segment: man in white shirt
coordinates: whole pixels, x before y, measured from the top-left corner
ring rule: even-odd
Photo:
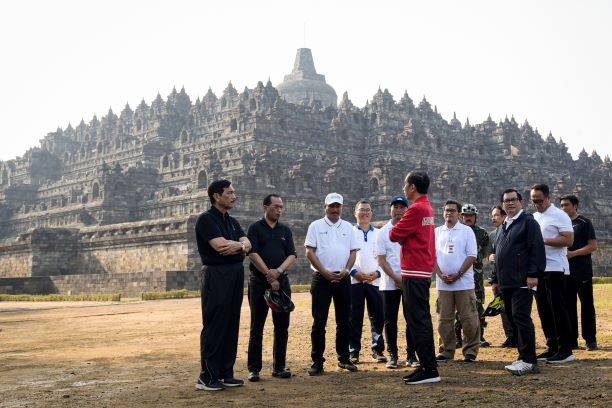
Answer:
[[[381,274],[375,255],[375,244],[379,231],[371,224],[372,214],[371,205],[369,201],[362,199],[356,205],[354,213],[357,223],[354,227],[355,237],[361,247],[357,254],[355,263],[350,273],[351,277],[351,307],[350,316],[351,330],[349,342],[350,361],[354,364],[359,364],[364,313],[366,303],[370,324],[372,357],[375,362],[382,363],[387,362],[384,352],[385,345],[383,334],[384,325],[382,299],[379,289],[380,278]]]
[[[336,320],[336,351],[338,355],[338,366],[349,371],[357,371],[357,367],[349,361],[349,341],[350,281],[349,274],[355,262],[356,254],[360,247],[354,233],[353,226],[340,218],[342,212],[343,198],[339,193],[329,193],[325,199],[325,217],[311,223],[308,229],[305,242],[306,256],[310,263],[313,274],[311,286],[313,324],[311,334],[312,347],[311,354],[313,365],[308,371],[310,376],[323,374],[326,325],[331,301],[333,298]]]
[[[573,244],[574,232],[571,220],[566,213],[552,204],[549,188],[546,184],[537,184],[532,187],[530,194],[532,203],[537,211],[534,216],[540,227],[545,246],[546,258],[546,269],[537,285],[536,302],[547,345],[547,350],[538,356],[538,360],[545,361],[549,363],[566,363],[576,359],[572,352],[572,330],[565,298],[564,274],[570,275],[569,263],[567,257],[567,248]]]
[[[403,195],[393,196],[390,205],[390,211],[391,219],[380,230],[377,236],[375,253],[382,272],[379,288],[383,298],[384,327],[388,350],[390,357],[385,367],[393,369],[398,367],[398,348],[397,343],[398,331],[397,324],[399,308],[401,302],[404,318],[407,322],[407,311],[405,307],[405,303],[401,301],[402,297],[402,282],[400,262],[401,245],[395,242],[391,242],[389,238],[389,231],[402,217],[408,208],[409,202]],[[406,323],[406,347],[407,353],[406,366],[415,367],[419,365],[411,332]]]
[[[439,353],[436,358],[438,362],[442,362],[453,359],[456,346],[454,326],[455,312],[457,312],[464,332],[464,338],[462,350],[465,362],[475,362],[478,353],[480,341],[480,330],[472,264],[476,261],[477,251],[477,245],[475,235],[470,227],[459,223],[460,203],[449,199],[444,206],[444,214],[445,224],[435,229],[436,249],[436,264],[435,268],[438,297],[437,301],[439,342]]]

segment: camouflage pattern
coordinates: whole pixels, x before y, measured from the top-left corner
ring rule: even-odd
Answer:
[[[481,330],[486,326],[486,322],[484,316],[485,289],[484,286],[484,271],[483,273],[484,260],[488,257],[489,235],[484,229],[476,225],[471,227],[475,234],[477,243],[477,256],[473,265],[475,289],[475,293],[477,301],[477,306],[479,317],[481,324]],[[456,332],[460,332],[461,328],[461,324],[458,318],[458,314],[456,314],[455,323],[455,328]]]

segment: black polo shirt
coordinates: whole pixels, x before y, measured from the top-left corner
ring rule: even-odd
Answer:
[[[572,220],[572,224],[574,231],[574,240],[572,245],[568,249],[573,251],[581,248],[587,245],[589,240],[597,239],[591,221],[579,214],[576,219]],[[571,275],[582,278],[583,277],[587,278],[593,276],[592,267],[592,261],[591,254],[574,257],[569,259],[570,271]]]
[[[239,263],[243,262],[244,258],[242,254],[223,256],[213,249],[209,242],[211,239],[222,237],[228,240],[237,241],[246,235],[238,222],[238,221],[227,213],[223,214],[215,207],[211,207],[209,210],[201,214],[197,219],[195,228],[198,250],[204,265],[219,265]]]
[[[274,228],[271,228],[263,218],[252,224],[248,229],[247,236],[251,242],[252,248],[251,253],[257,253],[268,267],[268,268],[273,269],[280,267],[287,257],[291,255],[296,255],[296,253],[291,230],[284,224],[278,222]],[[251,275],[265,280],[265,276],[259,271],[251,261],[249,267]]]

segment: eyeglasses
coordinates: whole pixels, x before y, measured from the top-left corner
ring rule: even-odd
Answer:
[[[514,203],[519,201],[520,200],[516,197],[512,198],[505,199],[504,198],[503,203],[509,204],[507,203]]]
[[[542,204],[544,201],[544,199],[531,199],[532,203],[538,205],[538,204]]]

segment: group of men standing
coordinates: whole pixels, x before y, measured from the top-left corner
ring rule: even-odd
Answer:
[[[304,244],[306,256],[312,269],[312,293],[311,368],[307,371],[311,376],[323,374],[326,327],[330,305],[333,300],[336,324],[335,347],[340,368],[355,372],[360,361],[363,318],[366,304],[370,326],[372,358],[390,368],[399,367],[397,322],[400,303],[406,323],[406,365],[416,369],[402,378],[406,384],[439,383],[438,363],[453,359],[456,348],[462,347],[464,362],[475,362],[480,346],[489,346],[484,337],[484,308],[483,261],[488,258],[494,265],[491,280],[493,292],[503,294],[505,312],[502,316],[507,339],[504,346],[518,346],[519,359],[505,368],[516,375],[538,372],[538,358],[552,363],[573,361],[572,348],[577,347],[576,295],[581,296],[583,335],[590,349],[596,348],[591,272],[590,253],[597,248],[594,231],[589,221],[576,213],[578,202],[574,195],[561,198],[562,211],[550,203],[550,193],[545,185],[535,185],[531,192],[531,200],[537,211],[534,217],[522,211],[522,196],[512,188],[502,193],[501,206],[493,207],[492,222],[497,228],[490,236],[476,224],[477,208],[449,199],[444,206],[444,224],[435,228],[434,213],[427,196],[430,180],[425,172],[413,171],[406,176],[403,195],[393,197],[389,206],[390,221],[379,230],[373,227],[371,203],[360,199],[355,208],[356,226],[342,219],[343,197],[337,193],[327,194],[324,205],[324,217],[310,223]],[[243,259],[250,257],[248,295],[251,317],[248,359],[249,381],[259,381],[262,367],[262,337],[268,309],[264,296],[266,290],[281,291],[289,297],[291,293],[287,272],[297,258],[291,230],[279,221],[283,208],[282,198],[272,193],[263,199],[264,217],[250,226],[247,235],[229,213],[237,198],[229,180],[217,180],[209,186],[208,193],[212,206],[196,221],[196,238],[202,261],[202,309],[203,327],[200,338],[201,371],[196,388],[213,391],[243,385],[244,381],[234,378],[233,367],[236,358],[240,310],[242,302]],[[286,366],[289,313],[273,312],[274,336],[272,376],[289,379],[292,374]],[[538,308],[547,342],[547,351],[536,357],[534,328],[531,318],[532,290],[537,287]],[[432,271],[436,274],[439,352],[436,356],[429,302]],[[574,229],[579,230],[582,238],[574,240]],[[389,358],[385,357],[385,336]]]

